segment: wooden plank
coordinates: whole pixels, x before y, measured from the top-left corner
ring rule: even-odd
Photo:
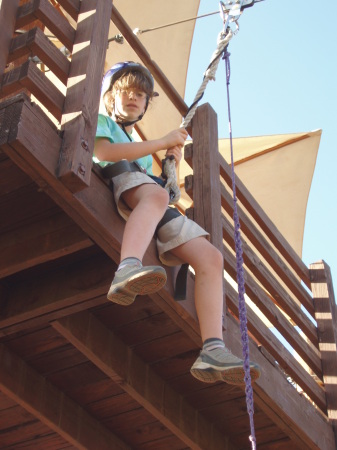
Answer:
[[[19,271],[75,252],[93,245],[93,243],[78,226],[73,223],[64,213],[62,213],[46,219],[15,230],[0,235],[0,278],[8,276]]]
[[[151,57],[145,47],[122,16],[114,5],[112,5],[111,19],[120,31],[126,40],[144,64],[151,72],[155,79],[168,97],[181,114],[183,117],[187,113],[188,107],[174,87],[167,78],[160,68]]]
[[[238,204],[237,209],[240,221],[240,226],[242,231],[280,278],[295,296],[295,301],[301,303],[314,318],[314,310],[312,298],[306,289],[301,285],[301,281],[290,271],[288,267],[281,259],[278,254],[259,231],[254,224],[244,212]],[[221,185],[221,202],[222,206],[231,217],[233,217],[233,198],[223,185]]]
[[[64,184],[72,191],[76,192],[89,186],[98,114],[101,84],[104,67],[109,29],[112,4],[111,0],[87,0],[81,3],[81,8],[78,22],[67,87],[67,93],[62,120],[62,128],[64,132],[58,175]]]
[[[0,40],[1,44],[0,49],[0,79],[3,74],[5,70],[7,63],[10,45],[15,28],[16,16],[20,0],[12,0],[8,1],[0,2]]]
[[[23,27],[37,19],[41,21],[72,53],[75,35],[75,31],[63,15],[60,14],[51,4],[48,0],[33,0],[29,3],[27,3],[19,7],[16,23],[16,28],[20,28]]]
[[[267,415],[274,423],[278,425],[285,434],[289,436],[299,449],[330,450],[335,450],[335,441],[332,427],[322,413],[303,396],[289,383],[278,367],[267,363],[267,360],[251,340],[249,345],[250,359],[258,364],[262,367],[262,376],[253,384],[254,394],[254,401]],[[229,316],[227,322],[228,326],[225,338],[226,345],[237,355],[242,354],[242,350],[240,330],[235,319]],[[259,442],[256,447],[259,448]]]
[[[2,159],[0,163],[1,178],[0,179],[0,197],[5,196],[12,193],[17,190],[31,183],[31,181],[28,176],[14,165],[7,155],[3,154],[7,158]],[[2,122],[0,117],[0,123]]]
[[[259,283],[257,283],[247,271],[244,271],[245,290],[249,297],[284,338],[294,349],[299,355],[308,365],[318,377],[322,379],[322,370],[320,356],[301,336],[288,319],[271,300],[269,296]],[[234,280],[236,279],[236,259],[228,251],[224,251],[224,265],[225,269]]]
[[[81,0],[58,0],[59,5],[61,5],[64,10],[76,21],[77,21],[80,8],[80,6]]]
[[[65,101],[65,97],[45,75],[39,70],[34,62],[30,60],[8,72],[4,74],[2,79],[1,88],[3,95],[15,94],[20,88],[27,88],[59,121],[61,120],[63,107]]]
[[[82,408],[65,395],[54,386],[32,369],[21,359],[12,353],[2,344],[0,344],[0,358],[2,362],[0,369],[0,382],[1,390],[32,414],[38,419],[77,448],[82,449],[109,449],[113,448],[125,450],[130,448],[116,436],[101,425],[96,419],[92,417]]]
[[[115,207],[112,193],[106,185],[93,172],[90,188],[73,195],[55,175],[59,157],[60,138],[54,127],[37,105],[30,104],[25,96],[18,96],[17,101],[19,110],[13,120],[8,132],[4,133],[4,138],[0,141],[3,151],[49,195],[84,231],[91,239],[99,245],[110,258],[118,263],[120,258],[120,245],[125,224],[118,214]],[[173,279],[174,271],[166,268],[168,279],[165,287],[158,293],[151,295],[151,299],[183,330],[199,345],[202,343],[198,324],[195,318],[178,302],[173,301],[174,289]],[[154,240],[153,239],[143,260],[144,265],[160,265]],[[5,116],[7,111],[10,106],[5,109]],[[48,147],[48,153],[44,149]]]
[[[218,431],[190,406],[186,402],[182,396],[178,394],[166,383],[128,347],[121,341],[107,328],[91,314],[84,312],[52,323],[53,327],[58,331],[101,370],[146,409],[189,447],[196,449],[203,449],[203,443],[207,443],[207,448],[217,450],[222,448],[226,450],[230,448],[228,439]]]
[[[312,288],[314,297],[315,315],[317,323],[319,340],[319,345],[321,353],[323,373],[323,379],[326,393],[328,413],[328,416],[333,426],[335,435],[336,445],[337,447],[337,312],[330,268],[324,261],[320,261],[310,265],[310,274],[312,282]]]
[[[241,238],[242,247],[244,256],[244,262],[246,266],[254,275],[258,279],[262,285],[270,294],[278,306],[283,309],[300,328],[303,332],[318,349],[317,329],[307,316],[294,301],[282,285],[274,278],[265,265],[258,256],[248,245],[242,237]],[[233,227],[223,215],[222,219],[223,229],[223,235],[226,242],[235,250],[234,233]]]
[[[274,245],[307,286],[310,290],[310,281],[309,270],[305,265],[301,259],[291,247],[254,198],[238,177],[235,175],[236,192],[239,200],[258,224]],[[232,176],[230,167],[223,157],[219,153],[220,170],[220,174],[228,185],[232,188]]]
[[[84,261],[72,263],[44,273],[42,277],[38,276],[23,280],[19,283],[7,284],[7,291],[1,297],[0,335],[7,335],[16,331],[37,325],[44,324],[50,320],[65,316],[83,309],[107,303],[106,294],[111,282],[111,277],[116,267],[105,254]],[[27,299],[27,292],[31,293]]]
[[[248,330],[252,335],[275,359],[285,372],[287,374],[292,377],[295,382],[301,387],[326,415],[326,402],[325,393],[322,387],[316,383],[312,376],[305,370],[289,351],[271,331],[266,326],[263,322],[251,309],[247,303],[246,305],[248,325]],[[238,296],[234,289],[227,283],[226,286],[226,295],[229,308],[233,311],[238,319],[239,313]]]
[[[70,62],[66,56],[51,42],[41,30],[40,28],[35,28],[23,34],[18,36],[12,40],[8,60],[10,62],[18,58],[24,56],[30,57],[37,56],[60,80],[65,86],[67,82],[70,66]]]

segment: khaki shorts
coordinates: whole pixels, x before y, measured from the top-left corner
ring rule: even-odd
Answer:
[[[171,250],[195,238],[203,236],[208,238],[209,234],[205,230],[196,223],[185,216],[179,216],[168,222],[157,231],[157,246],[160,260],[164,264],[171,266],[179,265],[185,263],[171,253]],[[141,172],[125,172],[113,178],[114,196],[118,211],[123,218],[127,220],[132,211],[122,199],[121,196],[126,190],[145,184],[157,184],[152,178]]]

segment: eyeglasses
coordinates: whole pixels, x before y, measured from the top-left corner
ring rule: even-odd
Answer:
[[[117,91],[119,92],[121,96],[131,98],[129,97],[134,96],[138,99],[144,99],[148,96],[147,95],[145,92],[133,89],[123,89],[125,90],[121,90]]]

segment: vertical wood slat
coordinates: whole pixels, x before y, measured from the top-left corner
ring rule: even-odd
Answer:
[[[328,416],[333,426],[337,447],[337,308],[335,300],[333,287],[330,268],[323,260],[310,265],[310,273],[315,311],[315,316],[317,323],[318,335],[322,361],[323,379],[325,387],[327,403]]]
[[[109,29],[112,4],[111,0],[86,0],[81,5],[68,81],[66,97],[62,120],[62,127],[64,131],[64,137],[61,151],[58,175],[64,184],[73,192],[81,190],[89,185],[92,162],[94,139],[96,130],[101,86]]]
[[[16,16],[19,4],[19,0],[13,0],[9,1],[0,2],[0,40],[1,44],[0,49],[0,78],[2,75],[6,67],[9,51],[11,41],[15,28]]]

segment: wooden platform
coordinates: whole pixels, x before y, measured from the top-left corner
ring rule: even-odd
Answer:
[[[234,387],[224,383],[204,384],[193,378],[189,371],[200,350],[201,339],[193,303],[194,275],[189,274],[187,299],[177,303],[173,297],[176,269],[167,268],[168,282],[161,291],[150,296],[138,297],[133,305],[125,307],[107,302],[106,295],[118,263],[124,223],[116,211],[111,190],[91,161],[99,92],[86,89],[101,77],[105,57],[91,52],[73,56],[71,63],[57,54],[44,51],[46,44],[42,24],[53,28],[53,32],[70,50],[78,38],[91,33],[104,44],[111,16],[128,35],[128,28],[109,0],[12,1],[7,7],[0,54],[1,92],[0,117],[0,449],[134,449],[165,450],[169,449],[250,450],[250,427],[244,387]],[[336,448],[337,398],[334,379],[337,373],[336,334],[336,308],[328,267],[323,261],[306,268],[241,183],[237,180],[240,219],[242,227],[246,290],[248,295],[308,366],[306,370],[252,309],[247,310],[251,358],[262,367],[262,376],[254,385],[254,423],[258,449],[283,450],[332,450]],[[236,270],[233,248],[233,227],[228,215],[232,210],[229,168],[216,151],[217,135],[214,114],[208,104],[198,110],[193,125],[193,145],[185,150],[185,157],[194,170],[193,177],[186,181],[186,189],[194,199],[194,210],[187,212],[211,233],[213,241],[223,252],[226,272],[234,279]],[[227,282],[224,339],[235,354],[242,355],[237,293]],[[66,84],[70,73],[86,73],[81,83],[62,98],[47,81],[43,72],[27,56],[36,54],[48,60],[57,76]],[[85,24],[78,23],[76,33],[64,16],[54,16],[60,6],[76,21],[80,7],[96,9]],[[80,114],[58,128],[41,108],[42,104],[56,118],[63,118],[81,107]],[[159,264],[154,240],[144,257],[144,264]],[[22,44],[15,32],[18,26],[32,28]],[[211,194],[207,181],[197,184],[192,181],[214,178],[219,181]],[[137,41],[134,46],[146,58],[146,52]],[[102,34],[93,33],[99,23]],[[294,323],[303,331],[303,336],[297,332]],[[32,92],[40,104],[31,101]]]

